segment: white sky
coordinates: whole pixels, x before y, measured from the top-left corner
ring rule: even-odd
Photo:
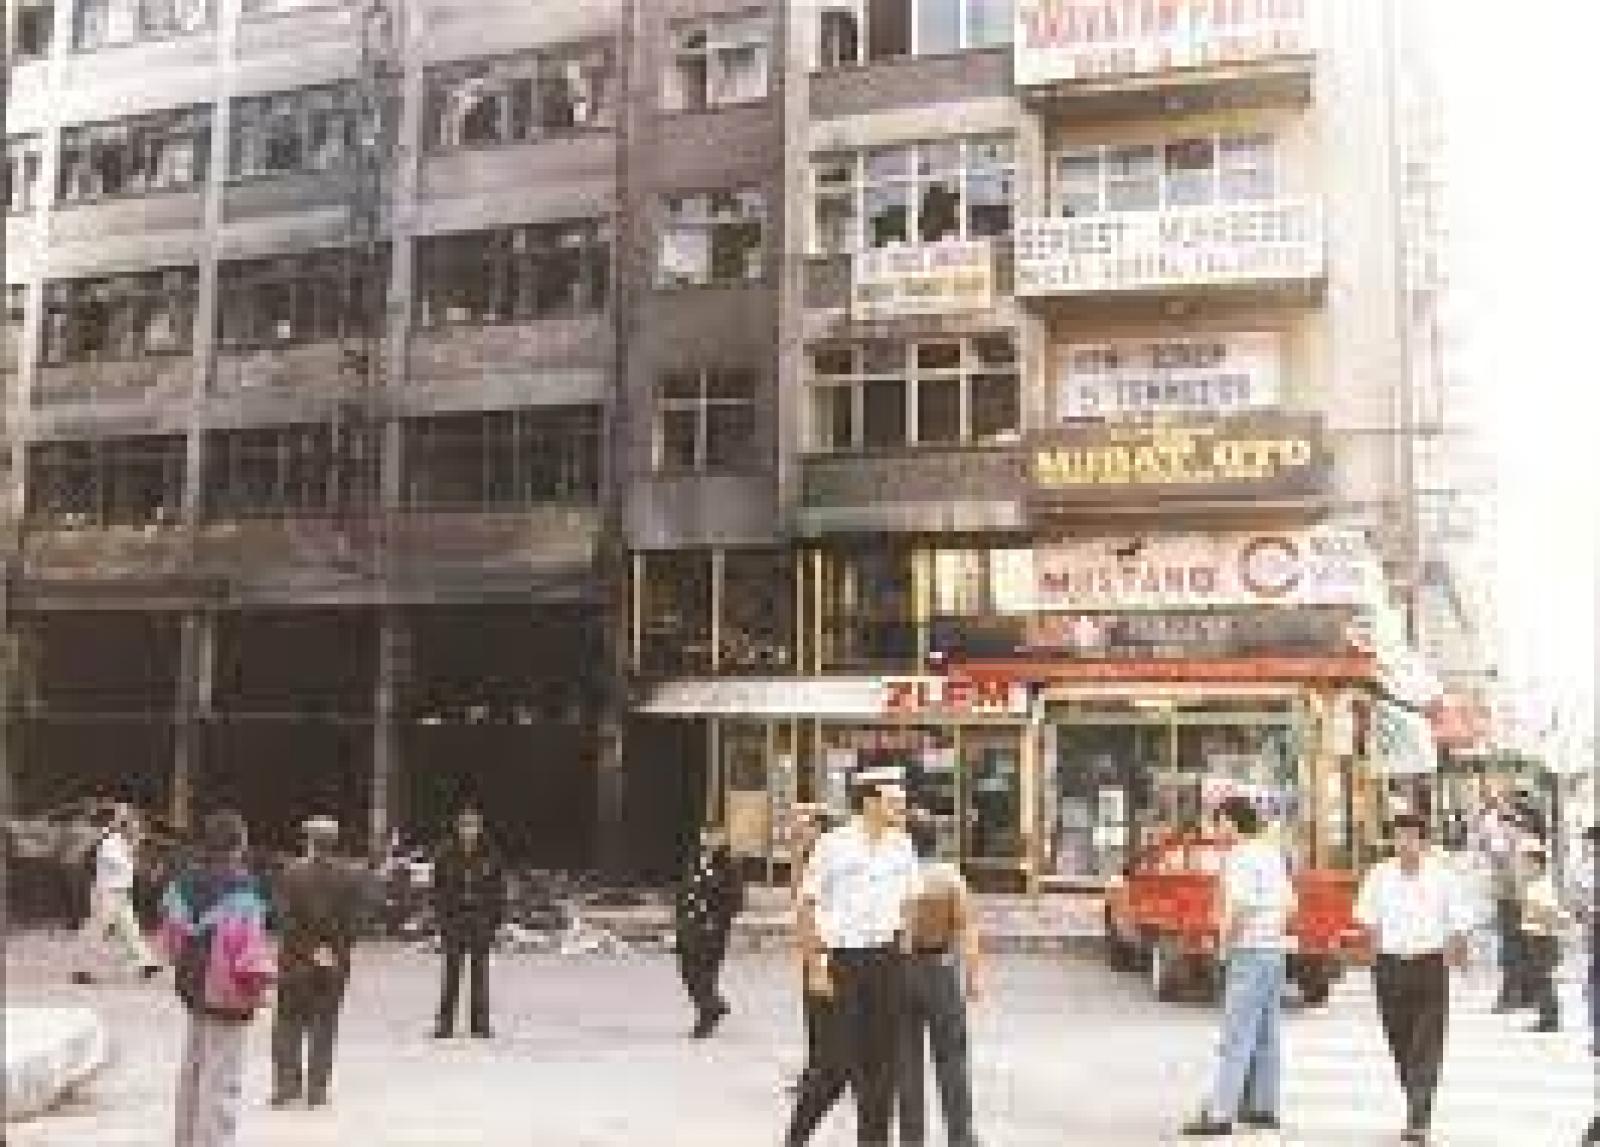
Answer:
[[[1600,375],[1590,340],[1600,336],[1600,248],[1596,235],[1595,71],[1600,70],[1600,7],[1586,0],[1423,0],[1428,4],[1447,133],[1448,220],[1460,363],[1478,388],[1498,471],[1498,585],[1504,635],[1502,666],[1510,678],[1592,716],[1596,649],[1597,539],[1600,535]]]

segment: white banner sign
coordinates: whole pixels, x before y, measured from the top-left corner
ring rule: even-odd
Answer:
[[[1314,280],[1324,273],[1324,229],[1320,203],[1309,198],[1107,214],[1070,218],[1024,218],[1016,227],[1016,294],[1026,296],[1085,293],[1250,282]]]
[[[989,243],[983,239],[893,246],[862,251],[855,256],[852,287],[852,317],[860,321],[990,308],[994,294],[993,257]]]
[[[1224,414],[1276,405],[1279,399],[1281,351],[1278,336],[1263,332],[1071,344],[1063,349],[1063,378],[1058,398],[1058,415],[1062,420],[1172,411]]]
[[[999,611],[1011,613],[1169,609],[1277,605],[1357,606],[1381,599],[1384,589],[1381,567],[1359,531],[1320,527],[1301,530],[1221,535],[1176,535],[1136,539],[1099,539],[996,552],[994,587]]]
[[[1146,74],[1310,54],[1316,49],[1309,0],[1017,0],[1014,42],[1015,83],[1023,87]]]

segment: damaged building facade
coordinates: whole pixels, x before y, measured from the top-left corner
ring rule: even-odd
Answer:
[[[1393,79],[1406,30],[1329,3],[1076,4],[1058,0],[601,0],[555,5],[429,0],[388,7],[281,0],[63,0],[13,4],[7,134],[7,483],[15,522],[6,610],[16,658],[6,765],[19,807],[112,790],[180,819],[226,800],[279,842],[306,808],[330,809],[371,838],[432,835],[462,800],[480,801],[509,849],[533,863],[666,871],[686,830],[705,817],[728,824],[741,857],[775,874],[787,863],[785,810],[798,799],[839,803],[853,770],[891,765],[945,818],[948,852],[997,887],[1103,876],[1146,811],[1196,813],[1224,781],[1323,795],[1328,840],[1345,839],[1354,808],[1345,693],[1371,674],[1347,624],[1361,606],[1417,579]],[[382,156],[377,199],[361,172]],[[1319,762],[1289,785],[1289,759]]]

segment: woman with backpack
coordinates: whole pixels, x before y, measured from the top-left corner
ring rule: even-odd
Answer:
[[[163,898],[159,939],[174,968],[176,989],[190,1016],[178,1083],[175,1147],[231,1147],[236,1142],[242,1094],[243,1060],[248,1023],[262,1005],[276,972],[266,930],[268,905],[261,883],[246,868],[247,831],[243,819],[233,811],[211,813],[203,822],[198,860],[169,885]]]

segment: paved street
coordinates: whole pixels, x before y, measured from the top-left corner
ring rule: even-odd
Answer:
[[[507,957],[495,969],[498,1040],[440,1045],[427,1039],[435,965],[424,955],[385,947],[363,951],[346,1018],[333,1111],[276,1113],[266,1108],[266,1022],[254,1029],[246,1147],[450,1147],[454,1145],[585,1147],[756,1147],[777,1142],[787,1104],[780,1086],[798,1063],[798,1025],[788,965],[778,955],[748,955],[732,962],[726,984],[737,1011],[714,1042],[691,1044],[670,958]],[[1204,1086],[1214,1013],[1201,1005],[1156,1005],[1136,979],[1112,973],[1086,957],[1012,956],[997,963],[997,991],[976,1015],[976,1090],[990,1147],[1153,1145],[1175,1142],[1174,1127]],[[29,936],[9,945],[6,996],[13,1003],[92,1001],[111,1024],[117,1059],[88,1094],[66,1110],[8,1133],[12,1147],[153,1147],[170,1142],[166,1119],[182,1019],[167,986],[77,989],[63,983],[63,943]],[[1486,1011],[1489,986],[1481,973],[1461,987],[1437,1128],[1446,1147],[1554,1147],[1575,1143],[1592,1101],[1593,1071],[1580,1035],[1535,1036]],[[1391,1143],[1401,1111],[1362,975],[1341,985],[1330,1008],[1290,1017],[1286,1143],[1351,1147]],[[840,1110],[817,1141],[821,1147],[852,1144],[849,1113]],[[1576,984],[1567,984],[1572,1020],[1578,1019]]]

